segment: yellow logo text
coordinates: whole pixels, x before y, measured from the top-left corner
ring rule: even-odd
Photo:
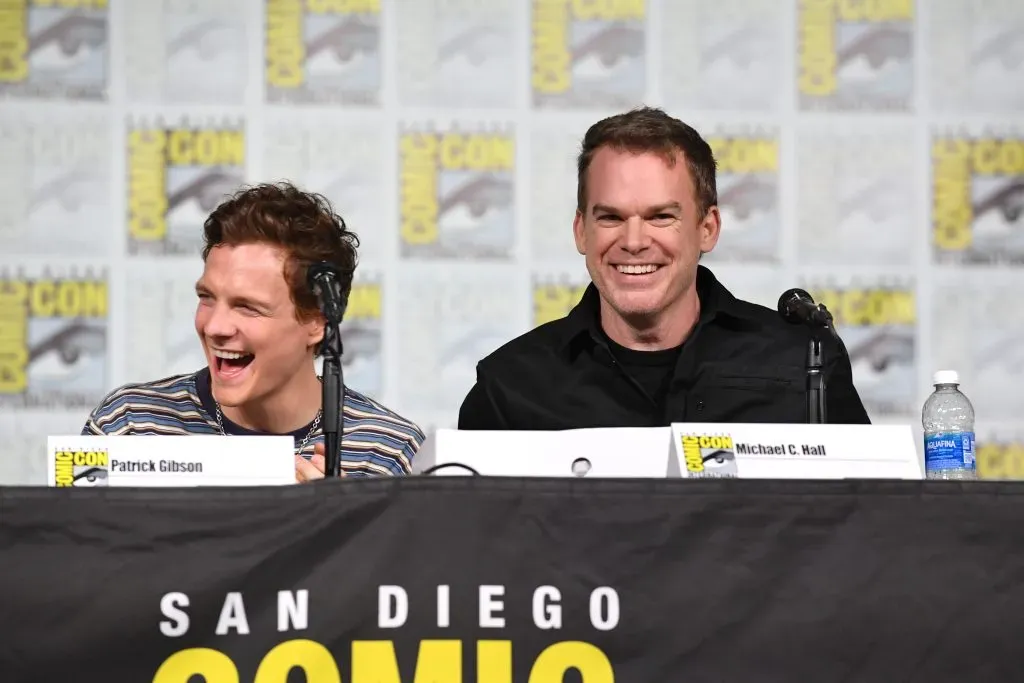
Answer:
[[[32,0],[33,5],[39,7],[52,7],[74,9],[72,8],[83,9],[100,9],[108,7],[108,0]]]
[[[590,20],[611,21],[621,21],[643,19],[645,15],[645,0],[571,0],[572,14],[575,19],[586,21]]]
[[[832,315],[835,326],[863,326],[914,325],[916,321],[916,302],[914,292],[910,290],[884,289],[823,289],[813,294],[815,300],[824,305]]]
[[[26,0],[0,0],[0,83],[14,83],[24,81],[29,74],[27,25],[28,13]]]
[[[1024,175],[1024,140],[988,138],[973,140],[953,138],[941,138],[933,141],[931,152],[932,162],[932,217],[933,240],[936,247],[948,251],[959,251],[969,248],[973,241],[972,225],[974,214],[971,198],[971,176],[1009,176]]]
[[[169,165],[178,166],[243,166],[245,162],[245,137],[242,131],[234,130],[200,129],[202,130],[176,129],[169,132],[167,147],[167,158]]]
[[[684,461],[687,471],[697,473],[703,472],[705,469],[699,443],[699,438],[695,436],[686,435],[682,437],[682,445]]]
[[[74,485],[74,465],[72,452],[66,451],[57,451],[55,454],[55,486],[60,487],[70,487]]]
[[[432,133],[417,132],[403,134],[400,141],[401,237],[407,245],[425,245],[435,243],[439,237],[438,170],[471,171],[506,171],[515,168],[515,143],[512,137],[485,133],[449,133],[440,135]]]
[[[38,280],[30,284],[29,315],[35,318],[77,318],[81,317],[102,318],[106,317],[108,310],[108,287],[106,281],[54,280]]]
[[[836,14],[834,0],[801,0],[798,9],[799,70],[798,81],[799,91],[804,94],[814,96],[827,96],[836,92]]]
[[[564,317],[581,299],[587,287],[587,284],[573,285],[562,285],[550,284],[548,285],[538,285],[533,288],[533,325],[536,327]]]
[[[561,683],[568,671],[575,670],[578,677],[587,683],[615,683],[614,669],[603,651],[591,644],[577,641],[555,642],[541,652],[532,665],[527,679],[529,683]],[[298,639],[280,643],[268,652],[256,669],[253,683],[275,683],[285,680],[293,669],[301,669],[308,683],[340,683],[341,677],[335,659],[326,647],[312,640]],[[225,653],[209,648],[192,648],[176,652],[165,660],[154,676],[153,683],[179,683],[200,676],[209,681],[240,681],[239,672],[234,662]],[[353,641],[351,647],[351,683],[402,683],[393,641]],[[413,681],[463,681],[463,640],[425,640],[420,642]],[[477,681],[512,681],[513,643],[507,639],[476,642]]]
[[[531,80],[534,90],[539,93],[550,94],[563,93],[569,90],[571,83],[571,68],[572,60],[569,35],[570,25],[570,15],[569,0],[534,0],[532,16],[532,73]]]
[[[59,487],[68,487],[74,485],[74,467],[109,467],[109,456],[106,450],[93,451],[73,450],[57,450],[54,455],[55,459],[55,485]]]
[[[719,171],[725,173],[734,173],[739,174],[763,172],[777,172],[779,168],[779,146],[777,140],[766,138],[711,137],[708,141],[715,155]]]
[[[303,37],[303,11],[301,0],[268,0],[266,7],[265,49],[266,53],[266,83],[272,86],[282,88],[295,88],[301,86],[305,80],[304,66],[306,57],[305,44]]]
[[[306,7],[309,12],[315,14],[326,14],[330,13],[341,14],[355,14],[359,13],[368,14],[379,14],[380,10],[380,0],[306,0]]]
[[[872,23],[913,20],[914,14],[914,0],[836,0],[836,6],[839,19],[844,22],[861,22]]]
[[[380,284],[365,284],[353,285],[349,297],[345,315],[345,320],[358,319],[380,320],[382,315],[382,294]]]
[[[400,233],[403,240],[410,245],[430,244],[436,241],[438,236],[437,220],[438,216],[437,159],[438,141],[437,136],[429,133],[413,133],[403,135],[400,142],[401,224]]]
[[[976,465],[980,479],[1009,480],[1024,480],[1024,444],[1018,443],[1007,443],[989,442],[976,445]]]
[[[166,213],[168,206],[166,194],[165,164],[167,136],[164,130],[132,130],[128,140],[128,205],[129,233],[132,238],[142,241],[158,241],[166,236]]]
[[[0,281],[0,394],[16,394],[24,392],[27,387],[27,374],[26,367],[28,359],[28,310],[29,288],[27,283],[19,281]]]
[[[515,144],[513,139],[505,136],[485,134],[465,134],[454,133],[441,136],[439,161],[441,168],[447,170],[469,170],[476,171],[499,170],[510,170],[514,168]]]

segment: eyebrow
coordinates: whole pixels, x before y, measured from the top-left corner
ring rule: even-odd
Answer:
[[[683,207],[677,202],[673,201],[646,208],[646,214],[654,214],[661,213],[667,210],[672,210],[681,211]],[[617,215],[621,213],[618,209],[607,205],[599,204],[595,204],[592,210],[594,214],[601,212],[615,214]]]

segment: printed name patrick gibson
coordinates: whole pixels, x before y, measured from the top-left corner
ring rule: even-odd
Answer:
[[[168,460],[144,460],[122,461],[111,459],[110,470],[117,472],[140,473],[158,472],[167,473],[203,473],[203,464],[199,462]]]

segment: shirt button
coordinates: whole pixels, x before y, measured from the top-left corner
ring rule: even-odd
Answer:
[[[696,408],[698,412],[703,411],[704,407],[704,403],[701,399],[696,402]]]

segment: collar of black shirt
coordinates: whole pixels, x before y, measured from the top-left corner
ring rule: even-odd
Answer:
[[[755,331],[761,328],[761,322],[721,284],[710,270],[704,266],[698,265],[696,281],[697,290],[701,305],[701,315],[696,329],[712,323],[738,330]],[[562,349],[571,353],[582,348],[583,344],[602,343],[603,336],[600,326],[600,295],[592,282],[586,289],[580,301],[566,316],[565,335],[562,341]]]

